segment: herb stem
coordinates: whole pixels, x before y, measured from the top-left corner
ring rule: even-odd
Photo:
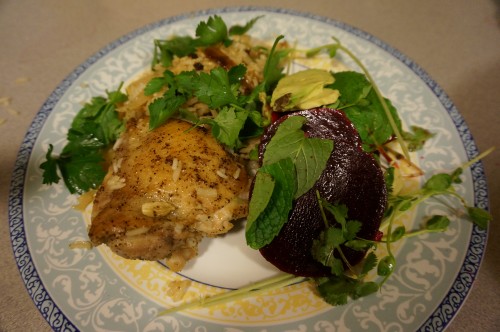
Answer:
[[[469,168],[471,165],[484,158],[495,150],[495,147],[490,147],[490,148],[474,158],[467,162],[462,165],[462,169]]]
[[[373,78],[367,69],[361,61],[347,48],[342,45],[338,39],[334,38],[338,44],[338,48],[345,52],[361,69],[370,82],[377,96],[381,103],[385,113],[394,132],[396,136],[396,139],[401,147],[406,159],[411,162],[410,154],[406,145],[391,113],[388,107],[386,102]]]
[[[340,246],[339,246],[336,248],[340,255],[342,260],[346,265],[349,270],[354,274],[356,274],[356,273],[353,267],[349,262],[347,258],[342,251]]]
[[[199,307],[206,307],[217,304],[220,304],[241,299],[253,295],[294,284],[306,280],[306,277],[298,277],[288,274],[283,274],[266,279],[238,289],[219,294],[206,298],[200,298],[200,300],[187,303],[168,309],[158,313],[158,316],[166,315],[188,309]]]
[[[325,213],[324,208],[322,203],[320,194],[318,190],[316,190],[317,200],[318,198],[318,203],[320,210],[321,215],[323,220],[325,224],[325,227],[328,228],[329,226],[327,218]]]

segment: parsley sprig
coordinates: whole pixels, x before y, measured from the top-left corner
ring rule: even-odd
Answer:
[[[242,146],[242,140],[262,135],[264,120],[257,108],[256,94],[244,95],[239,91],[240,83],[246,72],[246,67],[241,64],[227,70],[219,66],[208,73],[192,71],[185,71],[175,76],[168,68],[161,77],[153,78],[146,86],[144,91],[146,95],[152,95],[166,88],[162,96],[154,100],[149,106],[150,122],[149,124],[151,131],[160,126],[172,117],[179,116],[194,121],[197,125],[206,124],[210,125],[214,137],[223,144],[232,149],[236,149]],[[199,101],[205,104],[211,109],[218,113],[214,118],[199,118],[195,115],[183,111],[182,107],[191,97],[197,97]]]
[[[153,57],[150,68],[154,69],[157,64],[162,64],[165,68],[171,65],[174,56],[183,57],[194,53],[197,47],[205,47],[221,43],[228,47],[232,43],[231,36],[236,35],[242,35],[252,28],[253,26],[262,16],[256,17],[249,21],[244,26],[236,25],[228,28],[223,19],[219,15],[209,16],[206,22],[201,20],[196,29],[196,37],[186,36],[179,36],[166,40],[158,39],[154,41],[154,48]]]
[[[377,258],[374,252],[370,252],[366,257],[359,272],[351,265],[343,252],[343,247],[350,241],[356,239],[358,233],[361,228],[361,222],[347,219],[348,211],[347,207],[342,204],[332,204],[320,197],[317,191],[317,196],[322,217],[325,224],[325,228],[320,234],[318,238],[313,241],[311,252],[314,259],[326,266],[330,268],[331,276],[314,279],[317,288],[319,293],[326,302],[332,305],[341,305],[347,303],[348,298],[356,299],[374,293],[380,288],[376,282],[364,280],[370,271],[377,266]]]
[[[102,96],[92,98],[91,102],[85,104],[73,120],[67,135],[67,142],[59,156],[53,156],[53,145],[49,144],[46,159],[40,166],[43,171],[43,184],[49,184],[58,183],[61,177],[70,192],[81,194],[97,187],[101,184],[106,172],[104,168],[104,153],[117,139],[124,129],[124,124],[115,110],[117,106],[127,100],[127,95],[120,91],[122,83],[116,91],[106,92],[106,97]]]
[[[290,50],[286,49],[282,50],[276,49],[283,36],[278,36],[269,51],[263,71],[263,80],[253,90],[246,94],[241,91],[240,86],[248,69],[242,63],[227,70],[219,66],[209,72],[184,71],[176,75],[168,69],[164,71],[163,76],[153,78],[147,84],[144,90],[145,95],[149,96],[159,92],[164,91],[162,95],[154,100],[148,107],[150,116],[150,129],[154,129],[160,126],[171,117],[179,116],[188,119],[198,125],[206,124],[210,125],[214,137],[220,142],[231,149],[237,149],[243,146],[243,141],[262,135],[264,127],[269,124],[271,117],[265,106],[272,90],[280,78],[284,76],[283,71],[284,67],[283,62]],[[196,98],[218,114],[212,118],[198,118],[183,109],[183,105],[192,97]],[[245,30],[252,26],[257,18],[240,28]]]

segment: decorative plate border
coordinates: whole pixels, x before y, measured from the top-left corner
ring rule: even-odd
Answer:
[[[10,233],[14,257],[26,288],[40,312],[54,330],[77,331],[76,327],[55,303],[46,289],[34,265],[25,235],[23,208],[24,187],[28,163],[37,138],[54,106],[80,75],[101,58],[124,43],[151,30],[189,17],[227,13],[257,11],[264,11],[302,17],[330,24],[374,44],[392,55],[403,63],[417,75],[433,92],[447,111],[457,130],[469,159],[477,155],[478,149],[464,120],[450,99],[438,84],[419,66],[406,56],[377,38],[361,30],[326,17],[285,9],[248,6],[246,7],[234,7],[193,12],[169,18],[147,25],[120,38],[98,51],[66,77],[54,90],[35,116],[22,143],[17,156],[11,181],[8,209]],[[451,321],[468,295],[481,264],[487,239],[487,231],[474,226],[472,230],[466,256],[459,273],[453,282],[449,291],[440,304],[421,327],[420,331],[433,330],[443,330]],[[487,184],[483,166],[480,161],[471,167],[475,205],[485,209],[489,208]]]

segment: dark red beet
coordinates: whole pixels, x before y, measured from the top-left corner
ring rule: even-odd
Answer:
[[[316,277],[328,275],[330,271],[321,264],[315,261],[310,252],[313,241],[325,227],[321,216],[316,195],[316,189],[323,198],[334,204],[338,203],[345,204],[348,208],[348,219],[361,221],[362,225],[359,236],[366,239],[375,239],[384,213],[387,201],[387,194],[383,174],[377,162],[373,157],[362,150],[360,138],[353,125],[341,111],[323,108],[309,110],[294,112],[279,119],[269,127],[263,137],[259,152],[259,156],[261,161],[267,144],[276,131],[280,123],[290,116],[304,116],[308,120],[303,128],[308,136],[334,140],[334,147],[326,168],[313,188],[296,201],[287,222],[278,235],[271,243],[260,249],[261,254],[270,262],[282,271],[301,276]],[[352,250],[344,247],[343,251],[351,264],[356,264],[364,257],[365,252]]]

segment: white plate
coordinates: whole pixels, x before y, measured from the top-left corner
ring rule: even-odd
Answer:
[[[104,247],[92,250],[70,250],[67,245],[76,240],[86,240],[88,217],[72,209],[76,197],[69,195],[62,184],[51,186],[42,185],[40,165],[50,142],[58,152],[64,144],[66,132],[75,114],[92,96],[103,95],[106,89],[111,90],[149,66],[153,39],[194,31],[198,22],[214,14],[221,15],[228,25],[241,24],[258,15],[265,15],[250,32],[254,36],[271,40],[280,34],[306,48],[326,44],[334,35],[363,60],[386,96],[390,98],[398,109],[406,125],[414,124],[428,128],[438,135],[425,146],[425,154],[417,154],[418,161],[423,170],[451,170],[477,154],[477,149],[461,116],[441,88],[417,65],[399,52],[367,33],[333,20],[296,12],[255,8],[234,8],[205,11],[167,19],[135,31],[112,43],[87,60],[65,79],[50,96],[37,114],[25,138],[17,158],[9,200],[9,215],[12,244],[18,266],[29,293],[41,313],[54,330],[117,331],[211,331],[215,330],[236,331],[337,331],[366,329],[372,331],[442,330],[447,326],[467,296],[479,267],[484,252],[487,234],[463,220],[454,220],[446,234],[431,234],[419,239],[406,240],[397,250],[398,269],[380,292],[347,305],[333,308],[325,304],[303,283],[268,294],[249,298],[231,305],[186,311],[175,315],[156,317],[156,313],[173,304],[166,295],[166,286],[170,280],[184,280],[183,276],[171,272],[159,263],[128,261],[117,257]],[[200,293],[213,294],[277,273],[257,253],[246,248],[240,231],[202,245],[202,255],[190,264],[184,275],[194,280],[187,296],[195,299]],[[487,189],[481,163],[465,171],[463,184],[458,189],[471,205],[487,208]],[[417,227],[421,216],[433,213],[449,213],[440,204],[428,203],[415,213],[413,225]]]

